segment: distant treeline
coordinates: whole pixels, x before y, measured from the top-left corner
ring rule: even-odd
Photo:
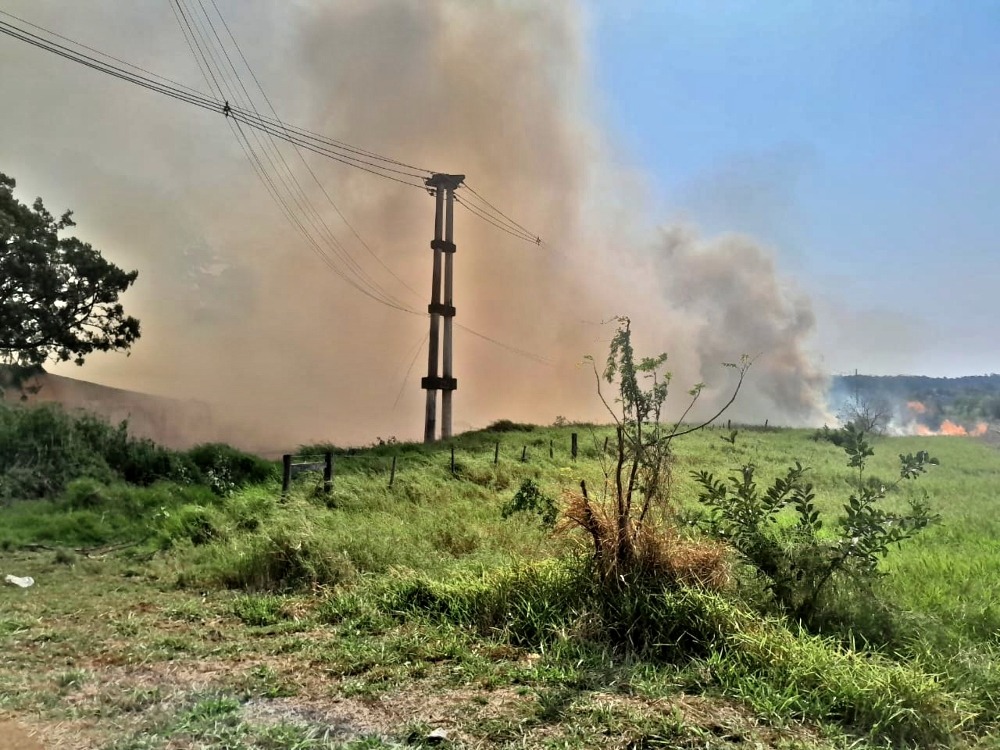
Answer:
[[[833,390],[837,398],[844,399],[856,396],[862,399],[885,401],[894,404],[909,402],[920,402],[926,409],[926,421],[949,419],[957,423],[988,422],[1000,422],[1000,374],[947,378],[907,375],[885,376],[859,375],[834,376],[833,381]]]

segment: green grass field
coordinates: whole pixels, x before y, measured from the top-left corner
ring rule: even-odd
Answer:
[[[384,445],[337,457],[333,492],[324,496],[316,475],[302,475],[283,501],[277,479],[220,496],[201,486],[157,483],[147,487],[76,481],[58,499],[15,502],[0,508],[0,574],[31,575],[32,588],[0,587],[0,721],[13,720],[52,748],[370,748],[395,746],[698,748],[1000,747],[1000,522],[993,510],[1000,494],[1000,450],[966,438],[882,438],[869,474],[892,480],[901,454],[926,448],[941,464],[889,497],[890,504],[924,492],[943,521],[889,554],[874,597],[841,602],[841,618],[820,634],[809,634],[761,608],[749,577],[734,566],[731,583],[720,591],[686,589],[595,604],[586,577],[584,541],[569,531],[551,532],[529,511],[502,518],[501,509],[527,477],[558,504],[583,481],[600,493],[605,428],[567,427],[465,434],[455,439],[455,471],[448,446]],[[676,441],[671,492],[681,520],[698,505],[693,469],[725,474],[752,461],[763,485],[797,459],[809,468],[820,509],[835,514],[850,493],[844,452],[806,430],[742,429],[733,445],[712,429]],[[569,457],[571,431],[579,432],[580,456]],[[388,478],[393,455],[398,465],[392,487]]]

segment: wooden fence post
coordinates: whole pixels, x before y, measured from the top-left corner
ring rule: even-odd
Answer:
[[[282,495],[283,497],[287,495],[290,486],[291,476],[291,462],[292,458],[291,454],[284,454],[282,457],[283,470],[282,468]]]
[[[494,462],[495,465],[499,464],[498,463],[499,457],[499,453],[500,441],[498,440],[495,445]]]
[[[526,454],[527,447],[526,445],[522,447],[522,451],[521,462],[526,462],[527,459]]]
[[[554,458],[554,444],[553,440],[550,439],[550,459]]]
[[[393,485],[396,471],[396,466],[397,456],[394,454],[392,457],[392,461],[390,474],[389,485],[390,489]]]
[[[323,488],[324,494],[329,494],[331,491],[333,483],[333,456],[331,450],[324,453],[324,483]]]
[[[607,452],[608,444],[609,440],[609,436],[606,435],[605,438],[604,443],[603,452],[606,456]]]
[[[577,457],[578,453],[578,433],[572,431],[571,436],[571,454],[574,461]]]
[[[455,473],[455,448],[453,443],[450,449],[450,469],[453,476]]]

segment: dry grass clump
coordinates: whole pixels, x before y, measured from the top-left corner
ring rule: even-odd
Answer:
[[[726,548],[716,541],[684,539],[668,524],[655,522],[648,515],[639,519],[623,518],[605,504],[591,501],[586,494],[568,491],[563,494],[564,501],[562,519],[556,530],[564,532],[581,530],[589,537],[596,572],[603,584],[617,585],[645,582],[664,587],[693,586],[714,591],[722,590],[730,582],[730,567]]]

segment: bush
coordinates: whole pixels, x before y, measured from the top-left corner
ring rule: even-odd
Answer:
[[[82,413],[71,414],[54,404],[29,405],[0,403],[0,500],[54,498],[74,479],[91,478],[106,484],[118,478],[137,485],[150,485],[160,480],[191,481],[193,468],[183,456],[146,440],[129,437],[126,422],[113,426],[93,415]]]
[[[93,420],[73,417],[54,405],[29,406],[0,403],[0,492],[5,500],[46,498],[56,496],[72,478],[90,476],[100,479],[110,479],[113,475],[102,453],[93,447]]]
[[[542,493],[536,483],[530,478],[524,480],[520,487],[511,500],[504,504],[501,510],[501,517],[506,519],[517,513],[529,513],[537,515],[543,527],[550,529],[554,527],[558,513],[554,499]]]
[[[186,457],[200,473],[200,479],[210,486],[217,495],[224,496],[229,495],[234,490],[252,484],[258,484],[274,479],[277,475],[277,468],[273,463],[225,444],[210,443],[196,446],[187,452]]]
[[[703,527],[710,533],[729,543],[764,580],[781,610],[794,619],[810,625],[816,615],[827,586],[842,581],[868,588],[879,573],[879,561],[888,554],[890,547],[911,538],[937,519],[922,500],[911,500],[906,514],[890,513],[881,508],[881,500],[902,481],[915,478],[938,462],[925,452],[900,456],[900,479],[890,487],[865,477],[866,460],[875,454],[864,433],[849,426],[843,429],[842,443],[852,469],[856,469],[851,494],[832,536],[823,532],[824,522],[815,506],[812,485],[805,481],[806,469],[798,462],[762,494],[756,485],[754,464],[745,465],[725,483],[704,470],[691,473],[700,488],[699,500],[711,511]],[[779,519],[786,507],[793,510],[798,523],[784,526]]]
[[[64,497],[67,505],[71,510],[92,509],[107,504],[109,498],[107,487],[102,483],[90,478],[80,478],[72,481],[68,484],[64,493]]]
[[[738,379],[728,401],[706,421],[689,427],[682,424],[701,394],[705,384],[698,384],[688,391],[689,403],[673,427],[663,422],[662,415],[672,376],[665,368],[667,354],[637,358],[632,345],[629,318],[623,317],[612,341],[604,369],[600,373],[592,357],[586,357],[593,365],[598,395],[615,424],[616,439],[611,459],[601,453],[600,460],[605,479],[602,497],[591,498],[584,480],[580,482],[581,494],[570,494],[565,514],[566,526],[584,532],[593,548],[593,572],[612,597],[615,589],[635,585],[655,588],[679,584],[674,552],[677,548],[677,517],[671,499],[672,440],[706,428],[735,401],[752,361],[745,355],[740,362],[723,364],[737,371]],[[697,553],[705,559],[717,561],[711,567],[725,578],[721,554],[707,548]],[[612,406],[602,392],[602,380],[616,391]]]

